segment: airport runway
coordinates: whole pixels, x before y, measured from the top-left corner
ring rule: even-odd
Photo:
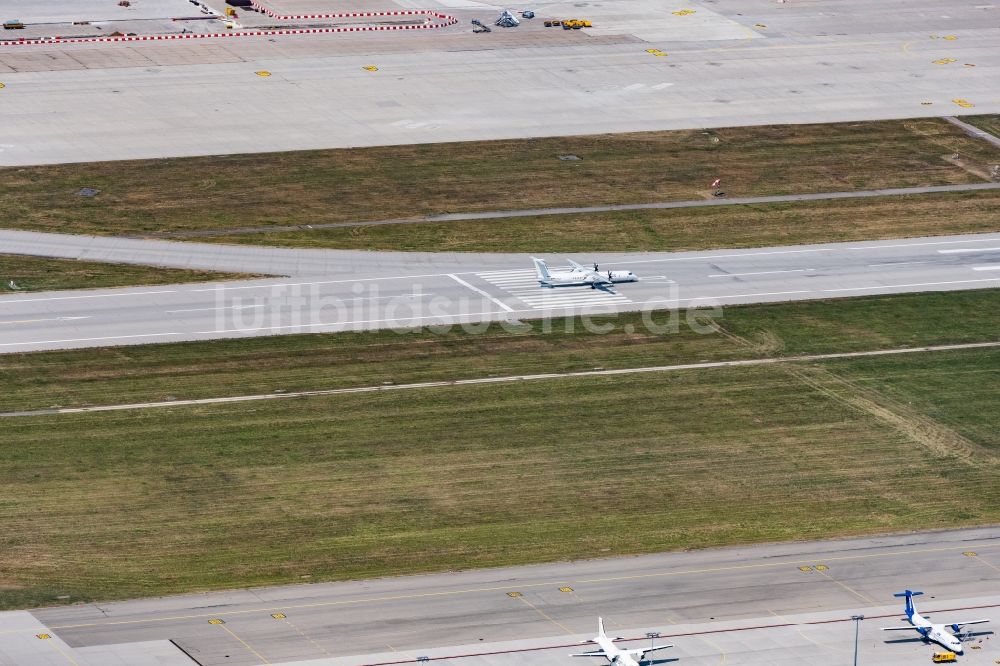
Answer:
[[[936,620],[1000,619],[1000,529],[979,529],[847,540],[746,547],[351,582],[277,587],[113,603],[87,604],[32,611],[31,619],[18,616],[23,628],[2,632],[6,614],[0,614],[0,664],[14,649],[54,650],[47,642],[16,642],[24,632],[45,628],[83,664],[191,665],[182,654],[154,662],[148,655],[167,651],[162,641],[171,639],[204,666],[296,662],[345,666],[415,662],[424,655],[452,666],[566,665],[577,663],[566,655],[580,648],[573,644],[594,634],[597,615],[605,616],[609,633],[631,639],[630,648],[648,644],[645,631],[657,631],[677,647],[656,656],[684,664],[788,665],[850,663],[853,637],[852,613],[867,615],[861,627],[861,663],[888,666],[929,662],[933,648],[916,642],[885,643],[903,636],[883,634],[877,627],[898,625],[902,606],[891,594],[905,588],[925,590],[921,608]],[[992,623],[984,626],[962,663],[991,664],[1000,654]],[[130,661],[87,661],[100,652],[137,655]]]
[[[761,124],[845,121],[1000,112],[999,6],[976,0],[839,0],[833,1],[699,0],[675,5],[657,0],[618,0],[609,3],[535,2],[540,18],[484,35],[471,35],[470,19],[492,20],[498,14],[494,5],[468,0],[385,0],[378,7],[438,9],[461,18],[457,27],[392,34],[313,35],[193,40],[179,43],[0,46],[0,165],[15,165],[545,136]],[[593,29],[573,32],[541,27],[542,17],[592,19]],[[323,9],[324,3],[284,0],[282,10]]]
[[[250,281],[25,294],[0,297],[0,353],[38,350],[348,330],[395,329],[626,311],[653,310],[913,292],[1000,287],[1000,233],[885,241],[676,253],[641,253],[574,256],[580,263],[599,262],[601,269],[633,270],[641,282],[618,285],[615,293],[581,287],[540,288],[527,255],[307,250],[94,237],[79,237],[0,230],[0,242],[8,252],[183,267],[281,274],[293,277]],[[561,257],[549,257],[552,267],[564,265]]]

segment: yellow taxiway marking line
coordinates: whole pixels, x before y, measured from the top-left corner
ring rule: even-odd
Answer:
[[[313,638],[309,636],[294,624],[283,614],[280,615],[283,615],[280,620],[310,643],[315,648],[321,651],[328,656],[333,656],[329,651],[316,642]],[[389,647],[392,648],[391,644]]]
[[[245,647],[250,652],[264,663],[269,665],[271,662],[258,652],[245,641],[236,634],[224,624],[219,624],[218,626],[224,630]]]
[[[836,584],[865,602],[885,610],[878,602],[863,594],[855,590],[849,586],[834,578],[824,570],[817,569],[816,571],[821,575]]]
[[[770,609],[767,609],[770,614],[784,623],[793,625],[796,632],[805,640],[823,649],[824,649],[836,652],[846,652],[846,649],[822,644],[808,636],[803,632],[801,626],[791,622],[784,616]]]
[[[567,634],[572,634],[576,633],[547,614],[522,596],[519,596],[518,599],[535,611],[544,618],[564,630]]]
[[[582,579],[575,581],[549,581],[519,585],[520,588],[556,587],[569,584],[598,583],[711,573],[765,569],[810,564],[816,561],[816,557],[806,560],[790,561],[702,568],[624,576]],[[510,590],[508,585],[374,597],[329,601],[283,606],[281,610],[329,607],[459,595]],[[231,616],[255,613],[270,613],[276,609],[271,607],[239,610],[211,614],[206,613],[106,622],[95,622],[66,625],[50,626],[51,630],[64,629],[177,621],[222,616]],[[825,562],[865,560],[879,558],[902,557],[920,554],[950,552],[960,552],[964,550],[996,548],[1000,543],[983,544],[909,550],[886,553],[872,553],[823,558]]]
[[[79,662],[78,662],[69,654],[62,649],[56,641],[49,641],[56,651],[61,655],[71,664],[75,666],[79,666]]]
[[[977,554],[971,556],[975,559],[988,567],[989,567],[996,571],[1000,572],[1000,568],[992,563],[984,559]]]
[[[405,651],[398,650],[393,646],[391,644],[387,644],[391,651],[399,653],[404,655],[411,659],[416,660],[415,656]]]

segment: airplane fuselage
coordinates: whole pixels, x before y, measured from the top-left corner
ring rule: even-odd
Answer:
[[[539,280],[539,284],[544,287],[594,286],[601,284],[612,284],[632,282],[636,282],[640,279],[630,271],[610,271],[598,274],[599,278],[592,274],[588,274],[576,271],[553,273],[547,278]]]
[[[619,666],[639,666],[639,663],[627,652],[622,650],[614,645],[614,643],[611,639],[604,637],[598,637],[595,642],[604,650],[607,660],[612,664]]]
[[[933,624],[925,618],[917,613],[912,614],[914,615],[908,617],[909,622],[919,634],[923,636],[926,640],[937,644],[944,648],[957,654],[963,654],[963,646],[960,640],[953,634],[946,629],[944,625],[939,625]]]

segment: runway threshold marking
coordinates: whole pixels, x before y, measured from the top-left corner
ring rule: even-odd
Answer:
[[[513,312],[514,309],[491,295],[485,291],[474,286],[453,274],[448,274],[448,277],[476,293],[481,295],[508,312]]]
[[[712,573],[768,569],[772,569],[814,562],[814,558],[807,560],[795,560],[784,562],[772,562],[704,568],[631,575],[581,579],[574,581],[549,581],[522,584],[522,588],[550,587],[571,582],[575,584],[600,583]],[[491,586],[486,587],[407,594],[318,602],[283,606],[282,610],[332,607],[449,596],[509,590],[509,586]],[[181,621],[210,617],[229,616],[274,612],[274,607],[227,611],[210,614],[205,613],[105,622],[92,622],[64,625],[49,625],[52,630]],[[828,562],[852,561],[911,556],[920,554],[954,552],[960,552],[969,548],[984,549],[1000,547],[1000,543],[984,543],[980,544],[967,544],[937,548],[903,550],[896,552],[860,554],[829,557],[824,559]]]

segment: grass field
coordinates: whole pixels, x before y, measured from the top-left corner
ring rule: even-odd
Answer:
[[[117,234],[384,219],[445,212],[552,206],[696,199],[710,196],[710,183],[718,176],[731,196],[982,182],[984,169],[999,159],[996,149],[940,119],[797,126],[779,126],[389,147],[12,168],[0,169],[0,226],[77,233]],[[95,198],[75,195],[81,186],[101,189]],[[580,161],[559,161],[561,154],[576,154]],[[944,158],[958,155],[963,167]]]
[[[980,192],[939,194],[832,201],[730,206],[715,208],[640,211],[395,225],[370,226],[290,232],[235,235],[201,239],[229,243],[243,243],[299,247],[423,251],[506,252],[671,251],[882,239],[1000,231],[1000,190]]]
[[[888,296],[840,300],[729,307],[716,322],[726,334],[699,335],[682,323],[676,333],[649,334],[638,313],[593,318],[596,323],[613,323],[616,329],[605,335],[588,334],[579,324],[569,333],[560,319],[546,333],[541,321],[527,322],[521,332],[506,333],[496,324],[483,334],[469,334],[457,328],[445,335],[426,331],[400,334],[389,331],[303,335],[0,355],[0,380],[5,388],[0,411],[205,397],[302,390],[455,379],[530,373],[647,366],[692,362],[998,340],[997,314],[1000,310],[1000,289]],[[658,324],[668,323],[666,312],[653,317]],[[635,333],[624,332],[630,324]]]
[[[992,134],[1000,138],[1000,115],[980,115],[978,116],[964,116],[960,119]]]
[[[132,265],[34,257],[0,254],[0,293],[87,288],[99,288],[138,285],[173,284],[177,283],[252,278],[252,275],[192,270],[184,270]],[[16,285],[16,289],[10,287],[11,280]]]
[[[999,520],[997,388],[1000,384],[1000,350],[987,350],[788,367],[751,368],[428,390],[283,402],[5,420],[0,471],[0,608],[55,603],[61,594],[71,601],[143,596],[211,588],[360,577],[766,541],[993,523]],[[958,428],[931,417],[963,405]]]

